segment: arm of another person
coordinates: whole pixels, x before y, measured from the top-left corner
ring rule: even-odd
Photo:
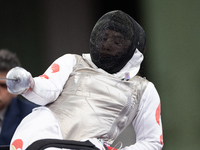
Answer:
[[[65,84],[68,79],[68,78],[71,73],[76,62],[76,60],[75,56],[70,54],[66,54],[55,60],[45,72],[43,75],[34,78],[35,85],[32,91],[28,91],[27,93],[23,94],[22,94],[25,98],[34,103],[41,105],[45,105],[52,102],[57,99],[57,98],[62,91]]]
[[[124,148],[121,150],[161,150],[163,146],[163,137],[162,130],[161,113],[160,98],[155,87],[154,86],[150,81],[141,99],[137,114],[132,124],[135,130],[136,134],[136,143],[133,145]]]

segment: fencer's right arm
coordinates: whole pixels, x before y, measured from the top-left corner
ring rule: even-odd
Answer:
[[[41,105],[45,105],[54,101],[55,101],[62,91],[65,84],[68,79],[68,78],[71,73],[76,62],[76,59],[74,55],[69,54],[65,54],[54,61],[50,66],[44,73],[44,74],[38,77],[34,77],[33,79],[35,84],[33,89],[28,91],[28,92],[22,94],[25,98],[34,103]]]
[[[76,60],[75,56],[70,54],[65,54],[67,55],[64,55],[55,60],[45,72],[43,75],[34,78],[35,85],[32,91],[30,91],[24,94],[22,94],[25,98],[37,104],[41,105],[45,105],[54,101],[55,101],[62,91],[65,84],[68,79],[69,76],[73,70],[74,65],[76,64]]]

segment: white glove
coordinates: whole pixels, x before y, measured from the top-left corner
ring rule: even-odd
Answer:
[[[11,79],[15,79],[13,80],[6,80],[7,87],[8,91],[12,94],[17,94],[15,95],[23,94],[29,91],[30,90],[32,90],[34,86],[34,81],[31,74],[23,68],[19,67],[14,67],[16,68],[12,68],[7,74],[6,78]]]

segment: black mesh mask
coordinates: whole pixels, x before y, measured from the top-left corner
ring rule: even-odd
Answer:
[[[137,48],[143,53],[145,49],[146,37],[145,33],[141,26],[131,17],[127,14],[121,11],[117,10],[118,11],[112,11],[107,13],[100,18],[95,25],[92,31],[90,38],[90,52],[91,58],[93,62],[97,67],[101,68],[109,73],[115,73],[121,70],[132,57],[134,53],[136,48]]]

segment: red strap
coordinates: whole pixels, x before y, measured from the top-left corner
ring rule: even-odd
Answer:
[[[108,150],[118,150],[112,147],[108,146],[107,146]]]

